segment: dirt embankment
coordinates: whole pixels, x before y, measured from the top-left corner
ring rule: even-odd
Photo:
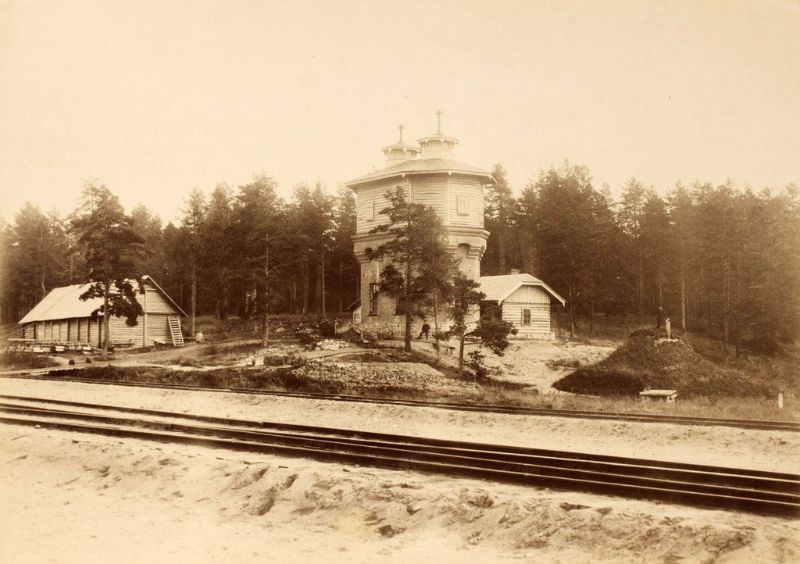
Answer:
[[[331,361],[301,361],[298,366],[231,367],[211,369],[176,368],[155,366],[95,366],[74,370],[60,370],[49,373],[54,378],[75,376],[84,379],[124,383],[182,385],[224,389],[236,388],[241,389],[325,393],[360,394],[371,396],[400,396],[417,397],[422,394],[427,398],[444,397],[475,398],[481,395],[481,388],[474,383],[447,377],[427,364],[404,362],[339,362]]]
[[[606,396],[634,395],[645,389],[676,389],[682,397],[773,397],[783,386],[778,382],[753,378],[735,369],[723,367],[701,356],[687,343],[679,339],[667,339],[652,335],[638,335],[634,334],[606,358],[594,364],[580,368],[553,384],[556,389],[575,393]]]

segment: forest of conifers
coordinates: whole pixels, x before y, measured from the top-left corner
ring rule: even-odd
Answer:
[[[661,306],[675,326],[708,333],[734,345],[757,341],[792,342],[800,329],[800,193],[797,187],[758,191],[733,185],[679,184],[662,195],[632,178],[614,199],[608,187],[595,187],[587,168],[566,164],[544,171],[515,197],[500,164],[492,172],[498,184],[486,188],[485,228],[491,233],[482,263],[483,275],[504,274],[515,268],[543,279],[567,300],[566,324],[618,315],[650,320]],[[197,314],[256,316],[268,294],[271,312],[319,315],[343,312],[356,300],[359,268],[351,250],[356,218],[354,195],[345,188],[332,196],[320,186],[298,185],[287,202],[276,194],[277,182],[262,174],[243,186],[218,185],[208,194],[195,190],[186,197],[180,222],[164,224],[143,205],[132,209],[126,219],[144,241],[145,254],[135,257],[137,274],[149,274],[188,312],[194,287]],[[0,305],[3,322],[15,322],[53,287],[86,281],[86,266],[71,228],[73,216],[63,217],[28,204],[6,223],[0,220]]]

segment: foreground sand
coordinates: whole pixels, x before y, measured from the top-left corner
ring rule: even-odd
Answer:
[[[0,426],[0,503],[4,509],[0,516],[0,562],[253,562],[268,559],[280,562],[485,562],[515,560],[538,562],[650,562],[654,561],[793,562],[800,558],[800,522],[789,520],[499,484],[398,471],[389,471],[184,446],[175,446],[13,426]]]

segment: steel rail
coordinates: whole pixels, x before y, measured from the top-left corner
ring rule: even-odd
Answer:
[[[160,418],[151,420],[18,404],[4,403],[0,408],[6,415],[0,418],[2,422],[170,442],[181,442],[375,466],[427,471],[595,492],[792,516],[800,515],[800,475],[566,452],[440,440],[307,426],[274,424],[266,422],[237,421],[147,410],[128,409],[121,412]],[[115,410],[108,406],[93,406],[94,411]],[[168,419],[190,421],[195,424],[177,423]]]
[[[111,385],[193,391],[233,393],[343,402],[419,407],[475,412],[533,416],[560,417],[650,423],[672,424],[698,426],[722,426],[758,430],[767,430],[800,432],[800,423],[786,421],[715,418],[637,413],[607,412],[514,406],[490,404],[462,403],[361,396],[356,395],[303,392],[273,391],[248,388],[215,388],[198,386],[162,383],[125,382],[68,376],[52,377],[45,373],[4,376],[10,378],[38,380],[63,381],[104,385]]]

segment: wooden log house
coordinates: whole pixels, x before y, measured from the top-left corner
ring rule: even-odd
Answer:
[[[80,297],[88,288],[90,284],[78,284],[53,289],[27,314],[18,323],[21,328],[23,340],[27,342],[61,345],[71,349],[75,345],[89,345],[95,347],[103,347],[103,316],[97,312],[103,301],[101,297],[80,301]],[[128,326],[125,318],[112,316],[109,323],[112,346],[128,346],[139,347],[159,344],[184,345],[179,320],[187,315],[164,290],[149,276],[142,276],[142,290],[137,293],[137,300],[143,308],[143,314],[138,316],[136,326]]]

